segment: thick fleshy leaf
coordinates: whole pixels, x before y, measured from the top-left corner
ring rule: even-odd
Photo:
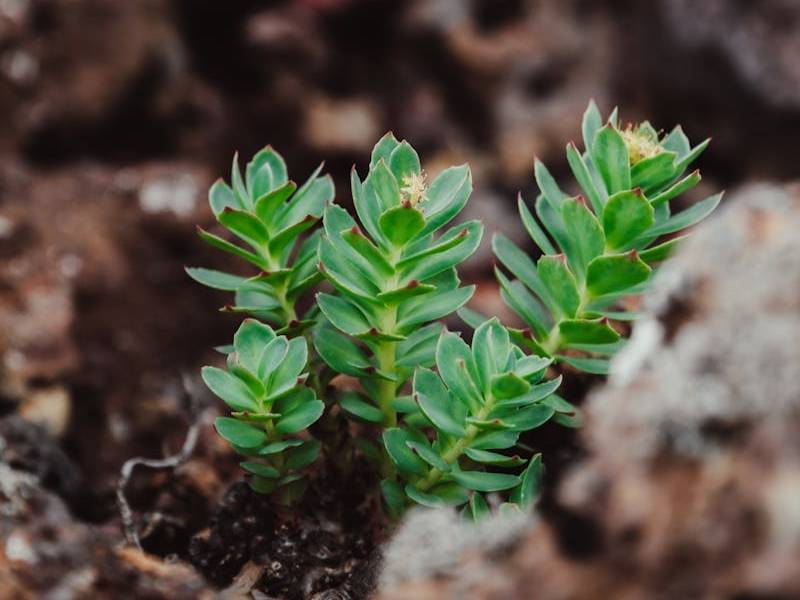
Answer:
[[[414,397],[426,417],[439,429],[453,436],[460,437],[465,436],[464,421],[466,411],[463,404],[452,399],[439,376],[429,369],[419,368],[414,372],[413,389]]]
[[[561,205],[568,196],[562,191],[544,164],[537,158],[534,159],[534,176],[542,194],[554,210],[560,210]]]
[[[610,197],[602,213],[605,234],[607,246],[612,249],[624,247],[628,243],[635,240],[652,226],[654,222],[654,212],[651,205],[639,190],[619,192]]]
[[[501,296],[504,302],[539,336],[544,337],[548,334],[552,320],[549,312],[536,297],[534,297],[520,281],[509,281],[498,268],[495,268],[495,274],[501,288]],[[476,322],[475,328],[487,319],[484,318]]]
[[[645,234],[649,237],[655,237],[666,234],[675,232],[691,226],[699,222],[708,216],[718,205],[724,193],[719,193],[695,204],[689,208],[672,216],[662,223],[658,223],[649,229]]]
[[[316,297],[318,305],[322,312],[335,327],[340,330],[351,335],[358,335],[366,332],[372,327],[367,318],[359,308],[351,302],[340,296],[335,296],[323,293],[318,293]]]
[[[286,434],[290,433],[294,433],[305,429],[318,420],[321,416],[324,410],[324,403],[319,400],[312,400],[301,404],[291,411],[281,416],[275,427],[278,432]]]
[[[381,213],[399,205],[400,201],[400,192],[398,182],[387,166],[387,164],[382,160],[371,169],[364,183],[363,192],[367,201],[376,203],[380,208]]]
[[[507,456],[502,454],[484,450],[480,450],[472,448],[467,448],[464,453],[474,461],[495,466],[504,467],[516,467],[525,464],[525,460],[516,455],[512,456]]]
[[[358,377],[364,376],[371,365],[360,348],[347,337],[338,332],[331,327],[321,327],[314,335],[314,345],[321,358],[336,372]]]
[[[462,210],[467,201],[472,190],[472,178],[468,164],[445,169],[436,177],[425,194],[425,198],[418,206],[425,216],[426,222],[424,230],[420,233],[420,237],[434,232],[448,223]]]
[[[406,443],[414,440],[407,431],[396,427],[384,430],[383,435],[384,445],[389,456],[398,469],[410,473],[423,476],[427,474],[428,469],[425,462],[410,449]]]
[[[489,431],[478,434],[470,444],[470,448],[490,450],[497,450],[506,449],[514,446],[517,442],[520,433],[513,431],[502,430],[498,431]]]
[[[397,247],[401,247],[405,245],[422,231],[425,226],[425,219],[420,211],[410,206],[393,206],[381,214],[379,221],[379,225],[384,237]]]
[[[619,333],[609,326],[606,319],[594,321],[574,319],[576,320],[564,320],[559,323],[559,331],[562,338],[567,345],[574,344],[604,344],[616,342],[620,337]]]
[[[421,170],[420,160],[418,154],[408,142],[404,140],[394,148],[387,162],[397,181],[402,185],[405,183],[405,179],[413,174],[419,174]]]
[[[454,226],[437,239],[435,243],[414,251],[414,253],[403,257],[397,264],[397,268],[405,273],[419,265],[423,259],[440,254],[462,244],[470,242],[468,236],[476,236],[480,238],[481,225],[476,220]]]
[[[504,235],[498,233],[493,237],[492,248],[495,255],[504,266],[529,289],[537,295],[552,312],[557,312],[557,304],[538,274],[536,266],[529,256]]]
[[[539,427],[552,417],[555,411],[550,407],[543,404],[536,404],[521,409],[512,415],[503,417],[503,421],[513,430],[523,432]]]
[[[348,413],[368,422],[379,423],[383,422],[383,413],[378,407],[365,401],[356,392],[349,392],[342,395],[339,401],[340,406]]]
[[[547,288],[558,307],[561,315],[568,317],[574,317],[581,303],[577,281],[568,267],[564,255],[542,256],[537,265],[537,271],[541,280]]]
[[[289,448],[291,448],[302,445],[304,441],[297,439],[289,439],[270,443],[258,449],[258,455],[266,456],[278,453]]]
[[[284,203],[296,190],[296,184],[290,180],[284,185],[274,190],[259,197],[255,204],[255,212],[258,218],[266,225],[268,229],[274,230],[273,222],[278,220],[274,218],[277,211]]]
[[[649,277],[651,270],[634,251],[623,255],[599,256],[589,264],[587,271],[587,290],[592,297],[597,297],[609,294],[622,292],[644,281]]]
[[[582,280],[584,276],[586,265],[594,258],[602,254],[605,244],[605,239],[602,228],[599,222],[583,201],[579,198],[566,200],[562,206],[562,216],[564,220],[564,225],[567,232],[574,244],[575,256],[567,255],[570,265],[573,269],[578,280]]]
[[[452,393],[466,406],[472,407],[474,411],[478,410],[483,398],[478,388],[478,375],[471,350],[458,334],[446,331],[439,339],[436,351],[436,362],[440,375]]]
[[[202,369],[202,377],[204,382],[213,393],[225,402],[228,406],[237,411],[241,411],[254,412],[258,410],[258,405],[251,390],[243,381],[224,370],[214,367],[207,366]]]
[[[318,223],[319,218],[312,215],[306,215],[303,219],[281,230],[269,241],[268,246],[269,253],[273,256],[280,256],[284,254],[287,248],[291,248],[301,233],[309,229]]]
[[[279,336],[270,341],[263,349],[259,357],[258,365],[256,373],[262,381],[268,381],[271,375],[285,359],[288,349],[288,339],[284,336]]]
[[[308,355],[308,349],[305,337],[300,336],[289,340],[286,354],[284,358],[273,372],[269,380],[269,392],[271,396],[277,396],[284,393],[297,385],[298,378],[306,366]]]
[[[672,185],[668,188],[652,198],[650,200],[652,206],[656,207],[667,202],[672,199],[694,187],[701,181],[701,177],[699,171],[695,170],[684,178]]]
[[[258,374],[259,362],[263,352],[267,345],[276,337],[272,328],[254,319],[245,319],[240,326],[234,336],[234,347],[237,354],[239,363],[253,374]]]
[[[677,154],[673,152],[663,151],[655,155],[644,159],[635,164],[631,169],[631,184],[634,188],[638,187],[646,191],[660,188],[667,184],[677,175],[677,171],[675,167],[675,161]]]
[[[501,400],[517,397],[527,393],[530,389],[530,384],[526,381],[513,373],[504,373],[493,377],[491,383],[491,390],[494,398]]]
[[[591,153],[592,147],[596,133],[603,125],[601,114],[593,98],[591,99],[583,116],[582,121],[582,135],[587,153]]]
[[[384,160],[387,164],[389,162],[391,154],[400,143],[391,131],[385,134],[375,145],[371,153],[370,170],[376,167],[380,160]]]
[[[308,440],[301,445],[292,449],[287,452],[286,461],[286,467],[290,469],[300,469],[305,467],[314,462],[319,455],[321,447],[320,441],[316,440]]]
[[[396,350],[396,364],[399,366],[413,368],[418,366],[423,367],[431,367],[434,363],[436,348],[439,337],[443,326],[439,323],[434,323],[416,330],[405,340],[397,345]]]
[[[604,375],[608,375],[610,368],[610,363],[609,359],[574,357],[558,355],[557,360],[559,361],[568,364],[581,371],[593,374]]]
[[[378,220],[382,211],[377,203],[370,202],[365,194],[362,183],[354,167],[351,171],[351,187],[354,206],[358,215],[359,219],[366,230],[375,241],[383,244],[385,241],[378,225]]]
[[[508,331],[494,318],[481,325],[475,332],[472,344],[472,352],[477,372],[480,378],[484,392],[490,392],[492,381],[494,375],[505,371],[512,347],[510,341]]]
[[[600,215],[603,209],[603,205],[607,197],[607,193],[605,189],[596,184],[582,156],[573,143],[567,144],[566,154],[571,170],[582,190],[589,200],[592,207],[596,214]]]
[[[256,199],[284,185],[287,180],[287,168],[284,160],[271,146],[267,146],[256,154],[246,168],[245,175],[246,183],[252,198]]]
[[[333,200],[335,194],[333,181],[329,174],[319,178],[313,175],[310,179],[299,188],[289,201],[281,205],[276,215],[276,221],[280,228],[286,228],[300,221],[309,215],[318,218],[322,217],[326,205]]]
[[[643,251],[639,255],[642,260],[648,264],[652,264],[664,261],[672,255],[679,245],[687,236],[680,236],[666,241],[658,245]]]
[[[592,159],[600,174],[609,194],[613,194],[617,192],[631,188],[631,178],[628,151],[620,133],[611,125],[605,125],[596,133],[591,152]]]
[[[237,209],[242,207],[235,195],[233,191],[222,179],[218,179],[211,187],[208,194],[209,203],[213,213],[216,217],[226,208]]]
[[[458,226],[465,234],[459,238],[459,243],[441,252],[427,256],[424,260],[420,260],[413,264],[407,264],[402,271],[404,277],[425,281],[461,263],[475,252],[479,245],[483,234],[483,225],[477,221],[471,221]],[[451,232],[442,237],[449,239]]]
[[[541,454],[537,453],[530,460],[528,465],[521,475],[519,485],[513,490],[510,500],[522,508],[526,509],[534,505],[541,493],[541,484],[544,472],[544,467]]]
[[[403,286],[389,291],[383,292],[377,295],[377,299],[389,306],[393,306],[401,303],[409,299],[436,291],[436,286],[425,284],[421,284],[417,279],[413,279]]]
[[[449,471],[451,467],[427,444],[417,441],[408,441],[407,443],[408,447],[423,459],[427,463],[431,466],[444,472]]]
[[[215,427],[219,435],[232,444],[245,448],[254,448],[263,444],[266,440],[266,433],[262,430],[233,418],[227,417],[217,417],[215,421]]]
[[[269,465],[263,463],[251,461],[240,462],[240,467],[246,471],[264,478],[271,479],[276,479],[280,477],[280,472],[275,468]]]
[[[474,471],[463,471],[457,472],[453,471],[450,475],[454,481],[467,488],[472,490],[484,492],[489,492],[506,490],[518,485],[520,480],[518,476],[509,474]]]
[[[394,273],[394,268],[389,264],[384,255],[356,226],[342,233],[342,238],[374,268],[376,273],[386,278],[391,277]]]
[[[405,486],[405,492],[408,497],[415,502],[424,506],[435,508],[440,507],[461,505],[469,500],[469,495],[466,489],[452,482],[446,482],[433,487],[429,491],[424,492],[409,484]]]
[[[255,247],[261,247],[265,245],[269,242],[270,236],[266,228],[257,217],[248,212],[227,208],[222,211],[218,217],[219,222],[244,241]]]
[[[257,266],[262,269],[268,269],[266,261],[260,256],[254,253],[244,249],[226,240],[208,232],[199,227],[196,230],[200,238],[210,245],[231,254],[239,257]]]
[[[404,306],[400,307],[397,329],[400,333],[407,333],[417,326],[449,315],[468,302],[475,290],[475,286],[466,286],[447,292],[433,294],[423,297],[424,303],[420,306],[414,306],[412,311]]]
[[[380,482],[381,491],[389,512],[394,518],[399,517],[405,507],[405,495],[402,486],[395,480],[385,479]]]
[[[466,512],[462,513],[469,520],[470,520],[476,524],[492,514],[488,505],[483,497],[481,493],[473,493],[470,497],[469,503],[465,508]]]
[[[186,267],[185,271],[192,279],[210,288],[227,291],[235,291],[247,286],[247,278],[218,271],[202,268],[192,268]]]
[[[558,253],[545,233],[541,228],[525,204],[521,194],[518,194],[518,209],[521,220],[527,232],[544,254],[554,254]]]

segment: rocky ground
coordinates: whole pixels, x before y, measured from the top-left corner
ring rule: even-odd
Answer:
[[[538,154],[560,178],[566,177],[563,144],[578,137],[579,118],[590,96],[606,109],[619,103],[625,119],[649,118],[660,128],[681,122],[692,138],[715,137],[701,164],[708,189],[797,178],[796,144],[800,131],[800,6],[789,0],[767,0],[754,5],[731,0],[634,2],[438,0],[408,2],[337,0],[217,3],[182,0],[9,0],[0,6],[0,195],[0,598],[124,597],[197,598],[229,587],[229,595],[264,594],[274,597],[364,597],[377,576],[379,546],[387,534],[363,490],[371,483],[356,469],[354,486],[326,463],[304,516],[281,514],[240,488],[234,462],[208,426],[218,407],[198,390],[187,396],[183,381],[213,357],[212,346],[227,341],[236,322],[215,312],[225,298],[191,283],[181,270],[185,264],[223,268],[225,259],[201,246],[193,226],[211,222],[203,194],[237,150],[246,155],[271,142],[300,177],[326,158],[342,204],[348,204],[347,173],[354,162],[363,167],[373,141],[388,128],[414,141],[430,170],[466,159],[472,164],[477,187],[467,215],[523,241],[513,207],[517,189],[532,197],[531,158]],[[481,597],[523,597],[532,582],[555,597],[590,597],[597,588],[618,597],[770,597],[798,590],[794,504],[795,479],[796,327],[796,249],[787,228],[796,194],[760,186],[741,193],[743,207],[676,263],[674,287],[652,300],[658,318],[638,329],[640,354],[622,357],[621,374],[589,401],[591,421],[579,440],[547,428],[529,441],[549,458],[548,492],[540,520],[506,552],[470,553],[492,582]],[[126,490],[147,557],[127,548],[114,491],[122,465],[133,456],[158,458],[178,452],[194,422],[198,438],[187,461],[176,469],[136,468]],[[383,594],[453,592],[467,584],[457,575],[423,581],[386,567]],[[487,243],[464,273],[482,285],[475,308],[500,313]],[[566,391],[578,403],[596,380],[580,379]],[[241,531],[261,531],[243,544]],[[748,268],[761,274],[745,282]]]

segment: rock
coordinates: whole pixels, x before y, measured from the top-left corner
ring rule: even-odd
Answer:
[[[589,599],[593,598],[794,597],[800,595],[800,432],[800,251],[800,189],[760,185],[742,189],[664,268],[646,302],[651,316],[636,324],[630,345],[615,359],[609,384],[590,396],[583,438],[589,456],[570,473],[558,491],[562,519],[528,527],[517,544],[503,553],[479,552],[471,559],[469,572],[429,573],[419,580],[385,586],[381,598],[522,598]],[[425,552],[438,553],[454,535],[448,526],[426,534]],[[385,572],[393,573],[398,561],[387,561]]]
[[[44,490],[36,476],[12,469],[5,462],[0,462],[0,579],[3,583],[0,595],[1,600],[25,600],[37,598],[84,598],[113,599],[124,598],[185,599],[211,599],[213,595],[199,575],[189,567],[180,563],[167,563],[129,548],[117,548],[108,533],[97,531],[75,520],[58,497]]]

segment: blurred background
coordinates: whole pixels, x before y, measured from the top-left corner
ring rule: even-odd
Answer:
[[[524,244],[514,205],[518,189],[533,200],[532,157],[539,156],[568,188],[565,143],[579,139],[580,118],[590,97],[607,113],[619,104],[623,122],[648,118],[660,130],[681,123],[694,143],[712,135],[712,145],[700,161],[705,189],[735,188],[750,180],[789,180],[798,176],[796,143],[800,136],[800,4],[795,0],[651,0],[647,2],[616,0],[303,0],[264,2],[237,0],[0,0],[0,415],[20,414],[45,425],[93,488],[108,486],[125,458],[138,453],[159,455],[166,436],[185,431],[185,419],[173,393],[182,372],[194,373],[232,333],[236,319],[215,312],[226,298],[194,283],[183,272],[184,265],[224,268],[229,263],[195,237],[194,225],[212,223],[205,192],[215,177],[226,176],[235,150],[247,157],[268,143],[285,155],[292,178],[302,181],[322,159],[336,180],[338,202],[349,205],[348,171],[355,163],[364,174],[372,144],[388,129],[412,141],[429,173],[467,160],[473,168],[475,191],[466,216],[487,222],[487,241],[465,271],[463,278],[483,282],[476,306],[496,314],[501,310],[492,278],[488,236],[497,228]],[[85,508],[98,520],[114,506]]]

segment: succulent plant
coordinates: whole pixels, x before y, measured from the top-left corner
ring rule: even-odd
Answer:
[[[529,461],[516,454],[510,455],[497,451],[514,448],[520,434],[540,426],[558,413],[570,419],[575,413],[575,407],[552,393],[560,386],[561,377],[544,381],[545,371],[553,360],[527,355],[510,341],[508,331],[494,318],[480,325],[475,332],[471,349],[457,333],[445,332],[438,339],[435,358],[438,373],[423,367],[415,370],[412,395],[397,404],[407,416],[401,426],[386,428],[383,433],[384,444],[397,470],[399,480],[385,479],[382,483],[385,498],[392,512],[400,514],[408,500],[427,506],[457,505],[468,504],[464,512],[476,520],[489,509],[481,493],[511,490],[511,503],[526,508],[536,499],[542,467],[541,456],[537,454]],[[508,469],[518,470],[527,464],[520,476]]]
[[[220,179],[209,189],[209,203],[218,222],[250,248],[246,248],[197,227],[200,237],[212,246],[243,259],[259,270],[254,276],[244,277],[203,268],[188,268],[187,273],[198,282],[212,288],[235,292],[235,304],[224,307],[225,311],[249,314],[274,325],[282,332],[293,330],[299,331],[313,323],[313,319],[298,317],[296,303],[300,296],[321,280],[317,266],[318,233],[307,236],[297,248],[301,235],[316,225],[321,218],[326,205],[333,200],[334,188],[330,176],[319,176],[322,166],[318,167],[300,188],[288,178],[286,164],[280,155],[268,145],[256,154],[246,166],[243,179],[238,163],[238,158],[234,156],[230,186]]]
[[[326,320],[315,333],[314,343],[319,354],[334,371],[360,378],[365,393],[348,397],[341,407],[359,418],[389,426],[397,424],[397,410],[394,402],[398,390],[410,377],[415,367],[432,364],[434,351],[441,325],[433,322],[450,314],[467,302],[474,292],[474,286],[461,287],[455,267],[476,250],[482,235],[482,225],[476,221],[461,223],[439,233],[465,206],[472,188],[470,171],[466,165],[446,169],[426,187],[417,152],[406,142],[399,142],[390,132],[374,147],[368,175],[363,183],[354,168],[351,176],[353,201],[362,227],[340,206],[328,206],[324,216],[325,235],[319,249],[322,270],[335,289],[336,294],[318,293],[317,303]]]
[[[306,484],[302,470],[316,459],[320,450],[320,441],[297,436],[320,418],[325,404],[316,397],[313,389],[305,385],[308,349],[306,339],[302,336],[291,339],[275,333],[271,327],[252,319],[245,319],[234,336],[233,351],[227,357],[227,370],[207,365],[202,371],[203,380],[211,391],[226,403],[231,411],[230,416],[218,417],[215,422],[216,431],[238,453],[247,458],[239,465],[252,476],[248,482],[254,490],[264,493],[279,491],[286,502],[301,494]]]
[[[542,255],[536,262],[501,233],[493,238],[493,252],[515,280],[510,280],[502,269],[495,269],[505,301],[527,326],[523,329],[510,329],[513,339],[535,355],[553,358],[590,373],[607,373],[610,356],[620,348],[623,339],[610,322],[634,320],[638,313],[614,307],[622,297],[640,294],[648,287],[654,266],[667,258],[682,238],[660,239],[700,222],[714,210],[723,194],[711,196],[674,215],[669,202],[698,184],[701,178],[698,170],[685,174],[688,167],[708,145],[708,139],[693,148],[679,126],[663,137],[647,122],[620,128],[615,111],[604,125],[596,104],[591,101],[582,121],[585,150],[582,154],[572,142],[566,146],[567,161],[583,193],[573,198],[563,192],[542,162],[535,160],[535,178],[541,192],[535,203],[535,218],[520,195],[518,205],[522,222]],[[462,316],[475,324],[475,315],[465,311]]]

